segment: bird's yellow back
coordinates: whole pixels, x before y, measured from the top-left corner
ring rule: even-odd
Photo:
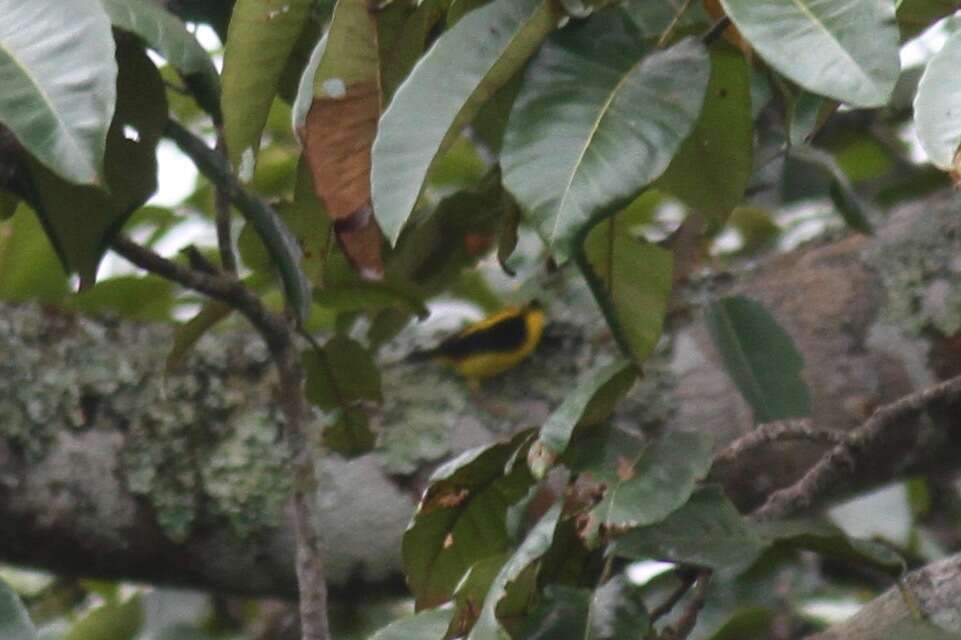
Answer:
[[[451,366],[461,375],[470,380],[480,380],[495,376],[515,366],[533,353],[541,339],[547,319],[542,308],[535,303],[520,307],[511,307],[498,312],[466,328],[443,341],[431,354],[439,360]]]

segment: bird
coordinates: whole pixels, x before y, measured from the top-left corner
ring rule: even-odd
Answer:
[[[406,359],[411,362],[434,360],[449,366],[465,379],[472,388],[477,388],[482,380],[496,376],[514,367],[533,353],[541,339],[546,322],[546,315],[542,306],[536,299],[522,306],[507,307],[483,319],[471,324],[443,340],[435,347],[410,353]]]

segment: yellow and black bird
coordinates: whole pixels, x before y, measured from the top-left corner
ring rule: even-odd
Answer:
[[[450,366],[473,385],[484,379],[495,376],[517,365],[534,351],[540,341],[546,321],[544,310],[536,299],[523,306],[506,308],[468,326],[445,339],[434,348],[414,352],[407,357],[408,361],[434,360]]]

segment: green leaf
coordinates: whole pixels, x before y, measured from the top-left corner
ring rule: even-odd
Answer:
[[[324,345],[323,352],[310,351],[304,352],[303,359],[306,375],[306,394],[308,399],[320,409],[330,412],[324,434],[326,445],[345,455],[358,455],[367,451],[374,446],[375,437],[368,424],[363,404],[370,402],[379,403],[382,399],[380,372],[370,353],[359,343],[344,336],[335,336]]]
[[[98,265],[112,238],[133,211],[144,203],[157,188],[157,163],[155,151],[167,118],[165,90],[158,71],[138,44],[129,43],[118,49],[119,68],[116,111],[109,132],[104,166],[105,190],[99,187],[70,184],[37,162],[30,161],[30,171],[36,195],[38,209],[51,240],[66,268],[79,274],[82,288],[90,287],[95,279]]]
[[[629,391],[637,376],[636,369],[629,363],[620,361],[613,364],[596,368],[584,376],[577,387],[551,415],[541,428],[538,439],[532,446],[528,455],[528,463],[535,477],[542,477],[558,457],[565,452],[577,426],[596,424],[606,419],[619,399]]]
[[[56,174],[74,183],[91,184],[101,182],[108,130],[115,109],[117,68],[114,61],[114,43],[109,22],[98,0],[78,0],[65,3],[54,0],[0,0],[0,87],[0,120],[32,155]]]
[[[19,597],[4,581],[0,579],[0,636],[5,640],[35,640],[37,636],[36,631]]]
[[[644,38],[658,38],[677,18],[679,7],[671,0],[645,0],[641,2],[631,2],[625,3],[623,9],[629,16]],[[675,26],[676,29],[687,28],[704,25],[708,18],[698,2],[689,6]]]
[[[900,71],[898,33],[892,0],[835,0],[828,2],[813,0],[721,0],[722,6],[742,35],[774,69],[809,91],[863,108],[884,106],[891,95]]]
[[[372,179],[374,212],[382,230],[392,245],[396,242],[414,207],[433,161],[464,125],[470,122],[483,104],[519,70],[561,18],[557,5],[551,0],[497,0],[490,4],[467,14],[451,29],[445,32],[425,55],[398,89],[382,117],[374,144]]]
[[[455,612],[450,629],[456,631],[462,631],[471,627],[475,621],[486,596],[493,582],[510,556],[511,552],[505,552],[482,559],[472,565],[456,588],[453,597]]]
[[[530,432],[524,432],[508,443],[500,443],[469,450],[437,470],[403,539],[402,554],[408,582],[417,600],[418,608],[430,607],[449,600],[466,572],[478,561],[504,552],[511,546],[506,523],[508,508],[525,496],[533,481],[525,465],[516,463],[512,468],[505,468],[529,438]]]
[[[506,563],[494,580],[486,597],[477,621],[466,640],[506,640],[510,638],[500,624],[497,614],[498,604],[507,597],[511,584],[518,580],[524,572],[541,558],[549,550],[562,510],[560,504],[554,506],[544,515],[527,535],[512,557]]]
[[[271,105],[279,87],[286,66],[300,35],[308,21],[313,0],[238,0],[233,9],[224,51],[222,104],[224,135],[232,167],[240,169],[245,153],[250,163],[255,159]]]
[[[173,283],[157,276],[119,276],[99,282],[97,286],[69,298],[64,307],[88,314],[100,314],[109,313],[133,320],[152,322],[170,322],[174,304]]]
[[[181,20],[152,0],[101,0],[114,26],[138,35],[152,48],[162,55],[172,67],[180,73],[191,87],[202,107],[210,113],[218,113],[220,96],[220,77],[209,55]]]
[[[64,640],[133,640],[137,635],[144,621],[144,610],[139,595],[124,603],[115,602],[106,604],[94,609],[72,627],[69,633],[65,636]]]
[[[856,564],[869,564],[897,576],[905,570],[905,563],[901,556],[887,546],[861,539],[849,537],[840,528],[825,522],[810,520],[790,520],[782,521],[763,522],[754,525],[757,532],[766,545],[775,544],[782,548],[807,550]]]
[[[753,135],[749,68],[742,54],[731,48],[717,45],[711,52],[711,74],[702,111],[693,132],[684,142],[664,174],[658,179],[657,186],[674,195],[698,212],[706,216],[716,228],[722,226],[733,208],[741,202],[753,169]]]
[[[727,370],[739,391],[754,411],[754,423],[764,423],[794,417],[802,417],[810,414],[810,397],[806,386],[800,376],[804,361],[790,338],[767,311],[758,302],[739,296],[722,298],[708,307],[706,314],[707,328]]]
[[[929,62],[920,81],[914,103],[914,117],[918,139],[933,164],[943,170],[961,173],[961,158],[958,154],[961,149],[961,92],[958,85],[958,69],[961,64],[961,32],[957,32],[947,39],[941,49]]]
[[[49,303],[61,300],[68,292],[68,281],[38,219],[23,205],[11,219],[0,223],[0,299],[17,301],[32,299]]]
[[[177,327],[174,332],[173,346],[167,357],[165,368],[168,373],[182,364],[189,352],[205,333],[232,313],[232,308],[222,302],[211,300],[204,304],[194,317]]]
[[[444,637],[453,615],[453,609],[448,607],[423,611],[415,615],[403,618],[382,629],[373,635],[369,640],[438,640]]]
[[[587,589],[578,589],[556,585],[547,586],[540,606],[531,613],[519,639],[578,640],[636,640],[644,636],[650,627],[649,619],[642,601],[635,595],[622,577],[616,577],[593,592]]]
[[[697,566],[723,572],[729,577],[749,567],[760,555],[764,547],[761,538],[744,520],[719,487],[710,486],[697,490],[686,504],[657,524],[633,530],[616,540],[610,552],[619,556],[637,560],[654,559]]]
[[[601,221],[590,230],[584,243],[582,253],[578,255],[578,263],[623,353],[636,364],[643,362],[653,351],[660,337],[672,287],[673,254],[669,251],[632,236],[622,214]]]
[[[417,7],[400,2],[395,3],[378,15],[378,43],[380,47],[380,75],[382,88],[386,103],[409,73],[424,51],[431,31],[444,19],[446,6],[450,0],[423,0]],[[392,18],[400,24],[389,24],[388,17]]]
[[[752,606],[740,609],[733,614],[727,622],[711,636],[709,640],[761,640],[768,637],[773,616],[771,610],[766,607],[758,606]]]
[[[578,237],[591,221],[626,205],[647,185],[662,174],[693,128],[703,103],[710,72],[708,53],[697,40],[686,39],[668,49],[647,54],[633,26],[619,11],[606,11],[569,26],[554,35],[530,64],[510,117],[502,151],[504,183],[525,210],[529,221],[536,227],[561,263],[573,254]]]
[[[871,205],[860,196],[854,188],[849,178],[832,155],[814,147],[804,145],[791,148],[790,156],[818,168],[830,177],[829,195],[836,209],[842,218],[849,227],[861,233],[870,235],[874,232],[869,218],[874,214],[870,211]]]
[[[592,512],[597,522],[609,529],[619,530],[647,525],[662,520],[686,502],[693,492],[697,482],[707,474],[711,461],[711,438],[707,433],[671,431],[664,434],[643,450],[640,456],[633,460],[627,457],[619,459],[617,468],[605,470],[600,478],[610,479],[604,496]]]

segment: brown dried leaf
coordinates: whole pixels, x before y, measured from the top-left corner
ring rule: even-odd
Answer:
[[[381,253],[382,236],[371,213],[370,173],[371,169],[371,149],[376,132],[380,109],[380,90],[377,82],[360,82],[344,88],[344,94],[339,97],[315,97],[307,116],[303,131],[305,154],[313,176],[314,190],[325,205],[330,218],[335,221],[335,233],[345,253],[357,269],[366,277],[379,277],[383,272]]]

